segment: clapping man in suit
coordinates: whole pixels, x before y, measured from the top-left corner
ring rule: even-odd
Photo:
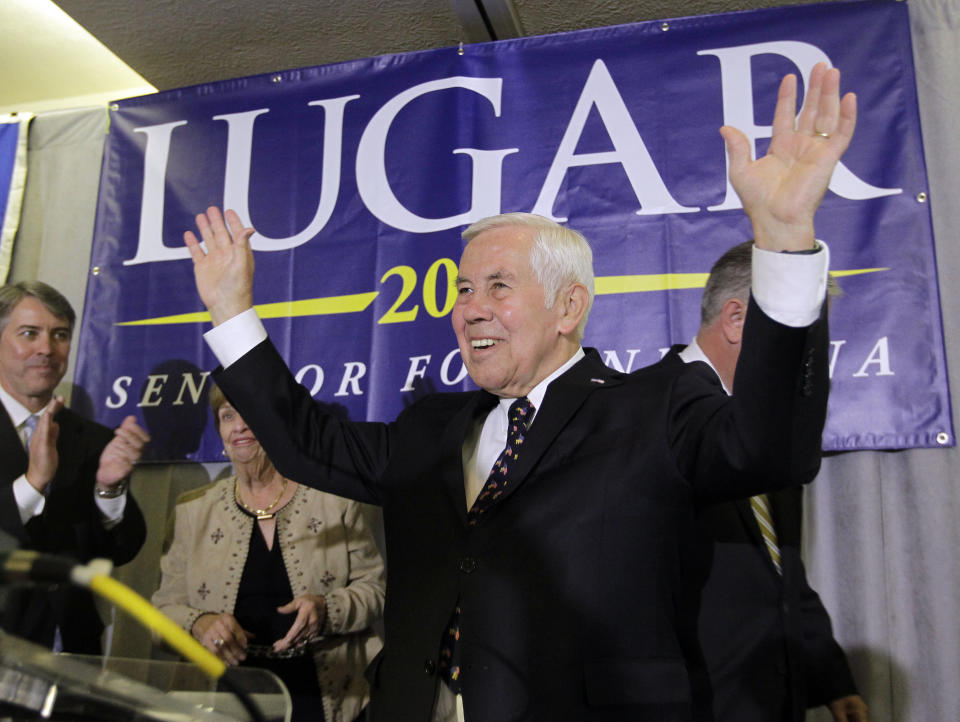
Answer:
[[[867,722],[867,707],[857,690],[842,649],[833,637],[830,618],[817,593],[809,586],[801,558],[802,486],[702,508],[697,515],[697,533],[703,541],[707,576],[699,619],[699,636],[710,676],[716,722],[803,722],[806,709],[826,704],[837,722]],[[703,362],[717,374],[716,394],[732,393],[750,293],[752,249],[749,242],[729,248],[712,267],[701,302],[701,324],[694,340],[687,347],[675,346],[661,363],[679,370],[686,363]]]
[[[792,485],[810,480],[819,466],[819,441],[827,402],[826,329],[820,311],[825,292],[827,251],[814,241],[813,218],[835,164],[853,136],[856,99],[839,95],[839,72],[815,67],[802,113],[795,117],[796,79],[788,75],[781,85],[769,155],[754,163],[746,136],[732,128],[721,129],[731,158],[731,175],[755,231],[758,277],[768,281],[780,273],[804,276],[799,299],[760,293],[750,307],[744,342],[754,363],[745,365],[747,393],[717,398],[703,369],[678,374],[657,368],[627,376],[605,367],[596,351],[580,345],[593,294],[592,252],[580,234],[536,215],[509,214],[479,221],[465,231],[452,320],[463,362],[480,391],[426,395],[390,423],[352,423],[330,416],[297,384],[267,337],[253,307],[251,234],[235,213],[211,209],[197,217],[200,238],[187,231],[198,290],[215,324],[206,337],[222,365],[216,379],[284,476],[383,508],[389,569],[384,649],[370,668],[372,720],[560,721],[709,719],[693,615],[697,591],[685,571],[694,554],[687,530],[698,502],[750,495],[770,484]],[[799,392],[798,372],[812,379],[813,387]],[[784,319],[769,309],[791,309]]]
[[[53,392],[66,372],[75,318],[70,302],[57,291],[43,282],[23,282],[0,287],[0,399],[4,413],[0,414],[0,496],[0,529],[14,537],[24,549],[69,557],[81,563],[103,556],[120,565],[133,559],[146,536],[144,518],[127,488],[127,480],[149,437],[130,415],[115,432],[72,413]],[[58,651],[99,655],[103,625],[88,591],[64,585],[54,588],[14,589],[9,595],[2,616],[4,630]]]

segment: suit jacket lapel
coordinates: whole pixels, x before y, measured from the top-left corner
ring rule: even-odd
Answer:
[[[509,482],[499,503],[503,503],[524,483],[548,449],[556,442],[560,434],[589,396],[599,388],[617,385],[621,382],[622,375],[605,366],[592,348],[587,356],[550,384],[541,406],[536,412],[533,424],[524,436],[523,448],[518,458],[513,460],[509,476]]]
[[[463,447],[467,438],[473,431],[475,422],[481,421],[498,402],[498,397],[482,390],[473,394],[472,398],[453,418],[444,431],[440,447],[443,451],[442,466],[443,485],[459,519],[465,528],[467,525],[467,516],[465,482],[463,470]]]
[[[28,458],[18,434],[5,408],[0,403],[0,461],[0,520],[0,528],[14,535],[21,545],[27,543],[27,537],[12,490],[13,481],[27,470]],[[0,537],[4,534],[0,530]]]
[[[0,467],[0,484],[10,484],[27,470],[28,459],[20,438],[5,408],[0,403],[0,457],[5,461]]]

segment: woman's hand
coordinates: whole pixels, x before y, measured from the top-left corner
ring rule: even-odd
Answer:
[[[326,604],[324,596],[307,594],[295,598],[289,603],[278,608],[278,612],[282,614],[289,614],[296,613],[296,617],[285,637],[273,643],[274,651],[281,652],[309,640],[318,634],[325,620],[326,614]]]
[[[206,613],[197,618],[193,625],[191,633],[201,644],[228,664],[235,666],[246,658],[246,650],[249,640],[253,635],[245,631],[239,624],[234,616],[228,613]]]

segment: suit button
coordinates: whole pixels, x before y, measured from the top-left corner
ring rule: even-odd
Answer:
[[[431,676],[435,673],[436,669],[436,665],[435,661],[431,659],[427,659],[424,664],[424,671],[426,675]]]
[[[476,570],[478,564],[475,558],[469,557],[464,557],[459,560],[458,564],[458,568],[462,573],[469,574]]]

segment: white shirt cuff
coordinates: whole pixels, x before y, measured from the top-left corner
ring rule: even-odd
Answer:
[[[204,339],[222,366],[227,368],[258,344],[267,338],[267,334],[255,310],[251,308],[204,333]]]
[[[117,497],[111,498],[107,498],[101,497],[94,492],[95,502],[101,512],[103,525],[107,529],[111,528],[122,521],[127,498],[127,492],[125,491]]]
[[[767,316],[779,323],[793,327],[805,327],[814,323],[819,317],[821,308],[826,296],[829,265],[829,249],[825,243],[818,241],[818,252],[806,254],[776,252],[753,247],[752,262],[752,294],[757,303]]]
[[[21,521],[24,525],[33,517],[41,514],[45,506],[45,497],[30,484],[25,475],[22,475],[13,482],[12,489],[18,508],[20,515]]]

